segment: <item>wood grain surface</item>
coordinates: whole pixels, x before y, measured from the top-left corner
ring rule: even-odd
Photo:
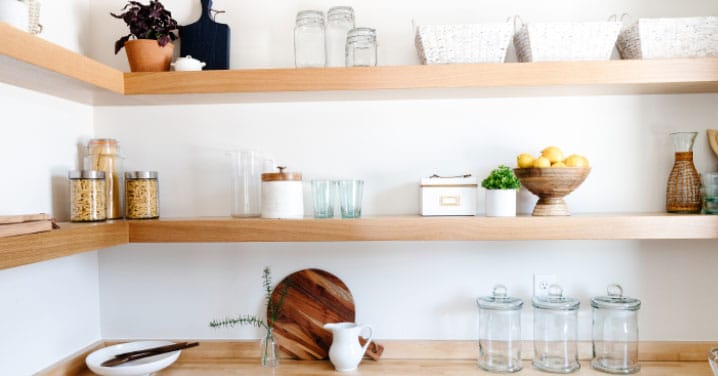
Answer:
[[[332,333],[322,328],[325,323],[350,322],[355,321],[355,306],[350,290],[339,278],[328,272],[317,269],[304,269],[289,275],[276,286],[271,297],[276,305],[279,301],[280,293],[286,284],[290,285],[283,307],[274,325],[275,338],[280,348],[295,358],[306,360],[326,359],[332,340]]]

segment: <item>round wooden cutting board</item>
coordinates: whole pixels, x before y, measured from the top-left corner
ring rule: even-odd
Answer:
[[[347,287],[339,278],[328,272],[317,269],[304,269],[289,275],[276,286],[272,294],[272,300],[276,306],[279,301],[280,293],[285,285],[289,282],[290,286],[281,312],[274,324],[274,335],[277,343],[281,349],[297,359],[308,360],[326,359],[332,340],[332,333],[322,328],[325,323],[348,322],[355,322],[355,307],[351,293]]]

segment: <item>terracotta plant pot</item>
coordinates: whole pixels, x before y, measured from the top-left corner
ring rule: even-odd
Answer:
[[[156,72],[169,71],[171,62],[173,55],[173,44],[170,43],[163,47],[160,46],[156,40],[142,39],[127,41],[124,46],[127,55],[130,68],[132,72]]]

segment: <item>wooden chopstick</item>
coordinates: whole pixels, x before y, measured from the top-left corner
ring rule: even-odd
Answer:
[[[116,358],[122,358],[142,353],[154,351],[161,351],[167,348],[173,348],[179,345],[184,345],[188,343],[186,342],[179,342],[168,345],[164,345],[156,347],[139,350],[128,352],[117,354],[113,357]]]
[[[141,352],[126,356],[118,358],[116,357],[108,360],[100,364],[103,367],[112,367],[132,361],[139,359],[175,351],[192,347],[198,346],[200,344],[198,342],[188,343],[179,343],[172,345],[165,346],[161,349],[149,349],[149,351],[144,351],[140,350]]]

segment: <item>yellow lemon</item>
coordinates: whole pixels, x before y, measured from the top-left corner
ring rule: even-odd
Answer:
[[[569,167],[589,167],[589,163],[587,159],[584,157],[576,154],[572,154],[564,160],[565,165]]]
[[[551,146],[546,148],[541,152],[541,156],[547,159],[552,163],[561,162],[564,158],[563,153],[561,149],[555,146]]]
[[[552,164],[551,167],[556,168],[563,168],[568,166],[562,162],[556,162]]]
[[[518,168],[525,168],[532,167],[535,159],[533,156],[527,153],[523,153],[517,156],[517,164]]]
[[[538,168],[551,167],[551,163],[547,158],[543,157],[538,157],[540,158],[535,159],[533,163],[533,167]]]

